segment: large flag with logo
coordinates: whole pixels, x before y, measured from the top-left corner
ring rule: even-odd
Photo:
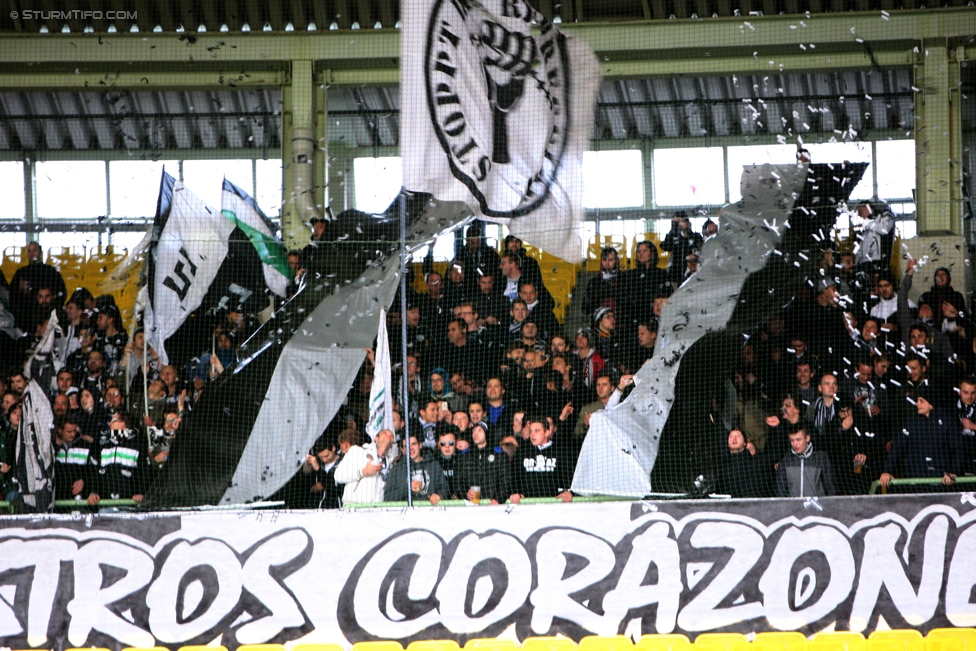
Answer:
[[[283,296],[291,275],[281,244],[274,238],[270,223],[247,194],[225,179],[223,193],[224,210],[215,210],[164,171],[153,234],[153,246],[147,260],[148,297],[145,320],[149,343],[156,349],[162,362],[182,368],[187,361],[210,350],[215,325],[225,318],[227,311],[254,315],[268,306],[268,292]]]
[[[576,261],[580,256],[579,224],[583,216],[582,156],[587,147],[601,75],[601,67],[586,42],[565,35],[525,0],[415,0],[403,3],[401,113],[401,147],[405,190],[430,193],[440,201],[465,201],[477,216],[508,225],[513,234],[565,260]]]
[[[47,512],[52,510],[54,499],[54,460],[51,434],[54,423],[54,416],[47,396],[36,380],[30,380],[22,398],[22,414],[15,446],[15,455],[18,478],[22,492],[21,499],[28,512]]]

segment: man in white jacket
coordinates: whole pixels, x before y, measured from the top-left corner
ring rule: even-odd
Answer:
[[[394,434],[389,430],[381,430],[375,437],[374,441],[361,446],[354,446],[350,448],[336,468],[334,476],[336,483],[345,485],[342,500],[342,504],[359,503],[377,503],[383,501],[386,478],[390,465],[395,455],[393,446]]]

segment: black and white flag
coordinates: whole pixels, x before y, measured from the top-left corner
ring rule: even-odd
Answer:
[[[209,206],[178,181],[163,173],[148,272],[148,296],[145,318],[148,341],[158,353],[163,364],[174,364],[179,368],[188,360],[210,349],[214,326],[227,310],[255,314],[267,308],[269,292],[283,297],[291,275],[280,243],[274,237],[270,223],[247,194],[226,180],[223,189],[224,209],[218,210]]]
[[[22,398],[22,414],[15,446],[15,454],[18,478],[22,493],[21,498],[28,512],[48,512],[52,510],[54,499],[54,459],[51,438],[54,418],[50,403],[45,393],[36,380],[30,380]]]
[[[565,35],[525,0],[417,0],[403,4],[401,112],[401,136],[405,190],[430,193],[440,201],[460,201],[468,204],[477,216],[507,225],[513,234],[563,259],[575,261],[580,258],[579,224],[583,216],[582,156],[587,147],[601,75],[599,63],[586,43]]]

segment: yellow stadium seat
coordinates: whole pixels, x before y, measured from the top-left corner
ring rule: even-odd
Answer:
[[[585,269],[591,272],[600,270],[601,253],[602,249],[609,246],[614,248],[617,251],[619,260],[619,268],[622,270],[627,268],[627,259],[626,237],[622,236],[608,235],[593,235],[588,242]]]
[[[643,241],[650,241],[657,250],[658,256],[658,268],[666,269],[670,253],[664,252],[661,248],[661,241],[659,235],[653,232],[645,232],[642,236],[638,235],[632,240],[629,254],[628,269],[632,269],[636,268],[637,261],[636,256],[636,250],[639,243]]]
[[[869,651],[922,651],[923,643],[923,636],[917,630],[909,629],[895,629],[897,630],[879,631],[875,631],[870,634],[867,647]]]
[[[964,651],[976,649],[976,637],[971,638],[967,641],[958,637],[926,637],[923,642],[920,648],[924,651]]]
[[[802,633],[796,632],[760,632],[756,636],[752,644],[762,644],[769,643],[781,645],[784,651],[803,651],[804,647],[807,643],[807,639]]]
[[[397,641],[369,641],[367,642],[360,642],[353,645],[352,651],[402,651],[403,647]]]
[[[291,651],[344,651],[344,647],[338,644],[326,643],[317,643],[313,644],[303,644],[295,646]],[[283,645],[244,645],[237,647],[237,651],[283,651]]]
[[[727,651],[731,651],[735,645],[742,643],[748,643],[748,639],[743,634],[735,633],[705,633],[697,636],[695,640],[695,645],[713,645],[721,647]]]
[[[460,648],[456,641],[452,640],[419,640],[408,644],[407,651],[455,651]]]
[[[126,647],[121,650],[124,651],[170,651],[165,647]]]
[[[180,647],[179,651],[227,651],[226,647],[220,646],[190,645],[192,646],[186,646]],[[80,649],[74,651],[92,651],[87,649]],[[72,651],[71,649],[66,651]]]
[[[786,648],[781,641],[766,640],[762,642],[754,641],[752,642],[738,643],[733,646],[733,651],[785,651]],[[793,649],[800,651],[804,648],[796,644]],[[802,644],[806,644],[805,638]]]
[[[938,628],[930,630],[926,636],[926,640],[935,640],[956,639],[961,641],[964,645],[973,640],[976,640],[976,629],[972,628]]]
[[[99,647],[87,647],[83,648],[73,648],[65,649],[65,651],[108,651],[110,650],[105,648]]]
[[[863,635],[859,633],[847,632],[827,632],[817,634],[810,644],[809,651],[865,651],[866,642]]]
[[[587,649],[595,651],[626,651],[633,648],[633,642],[629,637],[620,635],[614,636],[587,636],[582,638],[579,643],[579,649]]]
[[[464,649],[477,649],[483,651],[505,651],[519,648],[517,644],[513,641],[508,639],[486,638],[474,638],[467,641],[464,646]]]
[[[285,651],[284,645],[278,644],[253,644],[251,645],[241,645],[237,647],[237,651]],[[341,651],[343,648],[333,644],[307,644],[299,646],[305,651]]]
[[[522,641],[522,649],[532,651],[568,651],[577,647],[576,643],[572,639],[561,637],[547,637],[542,636],[527,638]]]
[[[641,647],[662,647],[668,651],[671,651],[679,647],[690,645],[689,639],[685,636],[681,634],[648,634],[642,636],[636,646]]]

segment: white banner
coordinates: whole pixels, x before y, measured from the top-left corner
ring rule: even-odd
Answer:
[[[379,431],[386,430],[394,431],[393,419],[392,380],[390,352],[388,333],[386,323],[387,313],[384,308],[380,315],[376,349],[374,355],[375,363],[369,401],[369,419],[366,425],[366,432],[373,440]]]
[[[352,643],[369,640],[468,639],[490,636],[518,641],[529,637],[669,633],[796,631],[809,635],[821,631],[974,626],[976,610],[970,594],[976,581],[976,516],[971,495],[948,494],[890,497],[700,502],[574,504],[402,509],[396,511],[224,512],[122,516],[0,518],[0,645],[15,648],[162,646],[285,643]]]
[[[587,148],[602,71],[592,51],[583,41],[565,36],[525,0],[417,0],[403,3],[401,110],[401,149],[405,190],[431,193],[440,201],[465,201],[478,216],[507,225],[516,236],[561,258],[578,262],[580,254],[579,224],[583,217],[582,154]]]
[[[174,188],[171,210],[152,254],[155,259],[152,299],[146,307],[145,324],[148,342],[158,353],[163,364],[170,363],[164,345],[166,340],[177,331],[187,317],[199,307],[228,252],[228,240],[235,225],[201,200],[177,181]]]

